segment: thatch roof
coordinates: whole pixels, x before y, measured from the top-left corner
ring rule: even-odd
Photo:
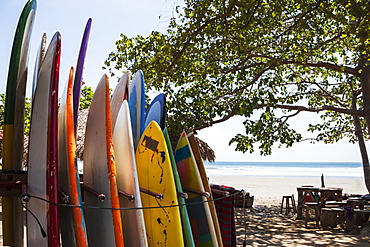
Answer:
[[[206,160],[210,162],[214,162],[216,157],[214,152],[213,150],[207,143],[196,137],[195,138],[198,144],[199,148],[199,150],[201,154],[203,160]]]
[[[89,109],[84,109],[79,111],[78,120],[77,132],[76,149],[76,157],[82,160],[83,156],[84,145],[85,137],[85,132],[87,120]]]

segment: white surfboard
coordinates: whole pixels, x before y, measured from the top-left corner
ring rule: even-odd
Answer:
[[[120,79],[116,86],[111,98],[111,113],[112,129],[114,130],[118,113],[119,112],[123,101],[128,99],[128,89],[129,81],[131,77],[131,72],[127,71]]]
[[[113,137],[114,149],[116,157],[117,179],[117,184],[119,189],[128,194],[135,196],[135,200],[132,202],[121,196],[120,199],[121,208],[137,208],[142,207],[135,158],[129,110],[127,101],[125,100],[122,104],[120,110],[116,119],[117,119],[113,133]],[[124,210],[121,212],[123,229],[125,238],[125,246],[134,246],[141,247],[148,246],[145,227],[144,216],[142,210]]]
[[[84,183],[91,188],[100,193],[105,194],[106,198],[103,202],[99,201],[96,196],[84,191],[85,206],[90,206],[110,208],[119,206],[119,201],[117,205],[113,205],[112,199],[118,199],[118,191],[115,183],[115,192],[112,186],[111,179],[115,179],[115,171],[109,171],[109,166],[114,160],[112,141],[112,137],[107,134],[111,131],[110,112],[109,83],[108,78],[105,74],[97,86],[89,111],[86,127],[84,154],[83,158],[84,164]],[[122,226],[120,212],[119,210],[101,209],[86,208],[85,214],[89,246],[122,246],[116,242],[121,241],[123,246]]]
[[[46,41],[47,37],[45,32],[42,37],[40,46],[36,56],[34,71],[33,77],[32,92],[32,99],[34,96],[38,80],[39,71],[41,67],[43,60],[45,56],[46,48]]]
[[[50,85],[50,81],[52,70],[52,65],[54,58],[57,45],[57,38],[55,35],[50,43],[44,58],[39,74],[32,105],[31,124],[29,142],[28,171],[28,193],[31,195],[40,197],[46,199],[47,195],[46,187],[47,151],[48,108]],[[33,217],[27,217],[27,239],[29,247],[43,247],[48,245],[48,240],[42,236],[39,226]],[[31,199],[27,204],[27,208],[37,217],[46,232],[47,227],[47,215],[48,205],[43,201],[35,199]]]

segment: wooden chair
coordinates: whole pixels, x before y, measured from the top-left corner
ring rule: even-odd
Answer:
[[[306,202],[304,203],[305,213],[305,217],[304,222],[305,220],[305,226],[307,227],[308,222],[310,218],[309,215],[310,215],[310,211],[313,211],[314,213],[314,218],[316,222],[317,227],[319,227],[320,212],[319,203],[315,202]]]
[[[284,196],[282,197],[282,201],[280,210],[280,214],[284,213],[283,212],[284,206],[285,203],[285,214],[287,215],[291,211],[292,211],[294,215],[297,211],[294,198],[294,197],[293,193],[291,196]]]

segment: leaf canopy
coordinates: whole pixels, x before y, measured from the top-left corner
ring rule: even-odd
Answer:
[[[154,31],[147,37],[139,36],[129,38],[124,33],[116,43],[116,50],[111,52],[105,64],[113,76],[118,71],[143,69],[148,89],[160,90],[166,93],[168,114],[168,127],[171,133],[178,135],[184,127],[198,130],[209,127],[237,115],[244,116],[245,133],[239,133],[229,143],[237,143],[236,149],[243,152],[253,152],[257,144],[261,154],[270,154],[273,145],[290,146],[305,138],[289,125],[289,119],[304,111],[319,113],[323,122],[315,123],[307,123],[308,130],[319,134],[314,140],[332,143],[346,137],[352,142],[356,141],[352,116],[361,116],[361,125],[366,138],[368,133],[364,119],[364,108],[368,108],[363,99],[364,86],[360,78],[370,73],[368,69],[370,46],[368,31],[370,16],[369,2],[356,0],[304,0],[281,0],[277,1],[259,0],[250,1],[236,0],[223,1],[215,0],[186,0],[183,9],[176,8],[177,16],[172,18],[165,33]],[[260,115],[257,119],[253,117],[256,112]]]

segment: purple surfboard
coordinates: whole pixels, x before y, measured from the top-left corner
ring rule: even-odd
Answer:
[[[79,54],[77,62],[75,75],[73,89],[73,99],[74,105],[73,109],[74,115],[74,121],[75,127],[77,126],[78,110],[79,110],[80,98],[82,80],[82,76],[83,72],[85,59],[86,55],[88,42],[91,28],[92,19],[90,18],[89,18],[86,25],[82,40]]]

